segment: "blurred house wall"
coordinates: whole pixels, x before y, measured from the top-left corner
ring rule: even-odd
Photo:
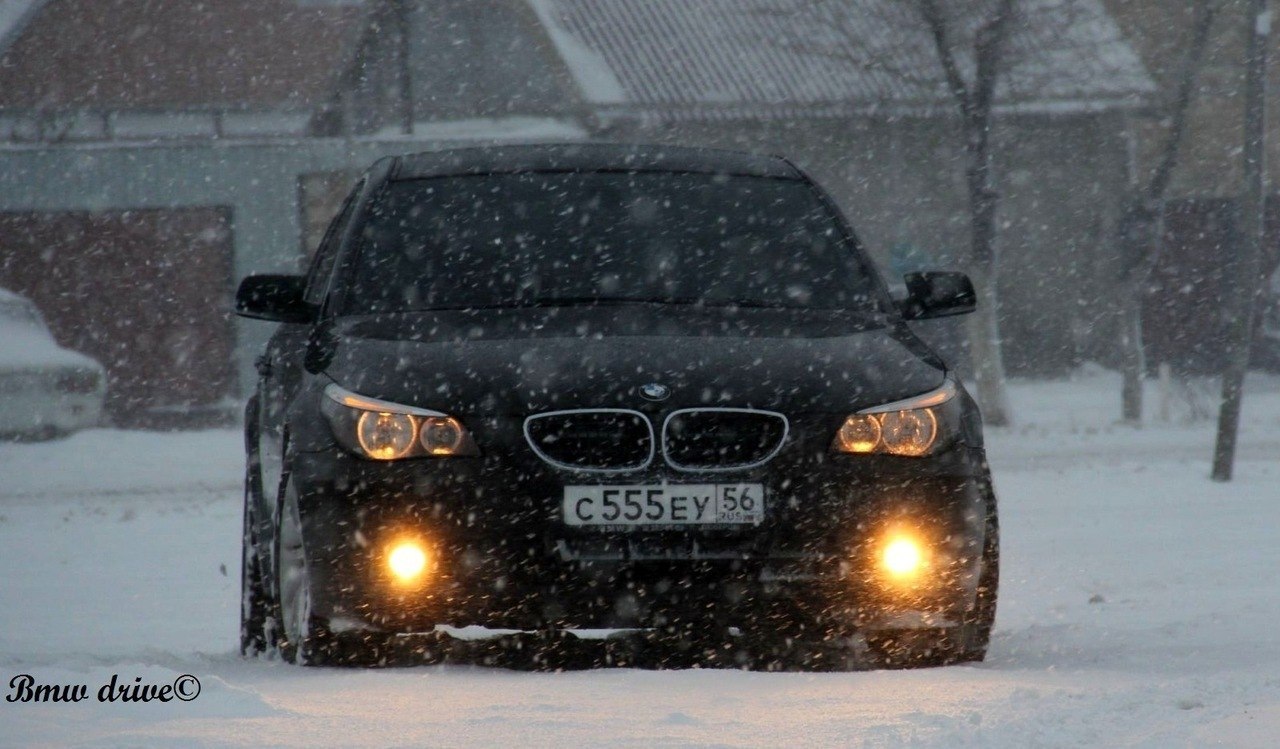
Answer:
[[[467,144],[529,141],[628,140],[716,146],[784,154],[812,173],[846,211],[870,251],[890,276],[924,266],[958,268],[969,237],[962,154],[950,99],[926,82],[889,86],[850,67],[839,46],[849,42],[804,25],[791,29],[795,7],[772,0],[708,3],[560,0],[379,0],[312,3],[278,0],[161,5],[154,23],[134,18],[130,0],[53,0],[33,14],[0,58],[0,214],[45,216],[54,225],[80,214],[139,215],[137,211],[212,212],[227,218],[227,245],[194,245],[201,252],[226,253],[224,291],[249,272],[298,271],[353,177],[379,156]],[[1030,374],[1061,373],[1089,357],[1106,356],[1110,274],[1105,240],[1125,178],[1131,124],[1142,108],[1147,75],[1092,0],[1077,0],[1094,16],[1088,31],[1028,28],[1017,47],[1043,78],[1016,75],[996,134],[1000,188],[1001,313],[1011,371]],[[270,330],[266,324],[227,319],[229,300],[200,302],[208,336],[234,339],[236,355],[228,396],[244,395],[256,382],[252,362]],[[868,39],[916,34],[889,15],[854,18],[850,33]],[[138,268],[132,283],[111,270],[112,259],[86,254],[80,261],[103,264],[103,277],[120,278],[118,293],[143,298],[159,279]],[[920,71],[936,73],[931,51],[915,39],[889,45]],[[156,399],[179,399],[190,370],[156,386]],[[31,253],[0,238],[0,269]],[[63,52],[99,48],[114,61],[94,73],[94,56]],[[1060,36],[1073,45],[1060,56],[1037,57]],[[82,293],[51,278],[49,299]],[[1117,76],[1096,75],[1098,60],[1120,65]],[[943,320],[941,339],[954,338],[962,323]],[[209,404],[214,396],[186,388],[191,404]],[[57,251],[77,248],[43,233]],[[182,65],[156,65],[178,54]]]
[[[234,337],[225,301],[230,293],[232,246],[229,212],[223,209],[186,207],[169,209],[134,209],[119,211],[0,212],[0,234],[3,238],[4,258],[0,265],[0,286],[35,301],[59,344],[88,354],[104,364],[109,375],[106,410],[116,424],[127,425],[147,424],[146,414],[157,424],[174,407],[188,411],[193,420],[200,405],[217,406],[236,386]]]

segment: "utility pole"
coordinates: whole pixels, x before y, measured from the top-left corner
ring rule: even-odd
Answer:
[[[393,0],[393,7],[396,18],[397,32],[397,87],[399,96],[401,131],[404,135],[413,135],[415,119],[416,119],[411,58],[412,39],[409,0]]]
[[[1261,256],[1263,247],[1266,168],[1264,135],[1265,131],[1265,88],[1267,53],[1271,23],[1268,0],[1244,0],[1247,4],[1247,37],[1242,199],[1241,204],[1242,227],[1238,251],[1233,263],[1232,288],[1224,302],[1229,313],[1228,352],[1223,378],[1222,396],[1212,473],[1213,481],[1231,480],[1236,449],[1244,379],[1249,360],[1256,302],[1262,287]]]

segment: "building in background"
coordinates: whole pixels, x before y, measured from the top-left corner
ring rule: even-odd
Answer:
[[[236,329],[227,310],[235,275],[247,266],[295,267],[297,174],[272,174],[281,163],[281,144],[309,138],[316,114],[344,71],[363,22],[363,9],[354,5],[293,3],[276,0],[221,0],[215,3],[153,2],[130,0],[51,0],[25,3],[13,14],[0,58],[0,285],[29,296],[42,308],[61,344],[92,354],[109,368],[108,411],[120,423],[162,423],[183,417],[218,416],[239,388]]]
[[[953,266],[968,240],[961,151],[953,108],[922,26],[896,2],[797,3],[792,0],[610,0],[226,0],[201,4],[145,0],[46,0],[12,14],[0,54],[0,284],[37,299],[62,342],[89,352],[107,364],[113,381],[111,411],[120,423],[154,420],[157,414],[222,411],[254,383],[252,363],[266,326],[228,318],[229,296],[237,278],[252,271],[297,271],[354,175],[379,155],[472,143],[613,140],[709,145],[782,153],[826,183],[884,267],[898,273],[918,265]],[[1107,315],[1107,233],[1126,181],[1131,130],[1154,87],[1143,65],[1098,0],[1026,0],[1038,15],[1014,36],[1000,119],[1002,312],[1010,369],[1027,373],[1062,372],[1090,354]]]
[[[1144,325],[1149,365],[1165,362],[1186,373],[1218,373],[1224,354],[1225,327],[1220,299],[1233,293],[1228,268],[1239,240],[1238,195],[1241,188],[1246,30],[1254,22],[1246,4],[1227,0],[1214,0],[1217,10],[1197,80],[1181,154],[1166,197],[1162,255],[1144,295]],[[1105,0],[1106,6],[1158,85],[1153,101],[1171,101],[1181,79],[1197,1],[1171,3],[1164,0]],[[1135,180],[1146,180],[1157,162],[1170,122],[1159,117],[1134,117],[1129,124],[1133,144],[1132,173]],[[1280,123],[1280,65],[1280,30],[1271,33],[1267,122]],[[1264,264],[1274,272],[1280,260],[1280,202],[1274,194],[1268,199]],[[1280,184],[1280,139],[1267,138],[1269,183]],[[1257,352],[1259,362],[1277,366],[1276,352]],[[1280,325],[1279,304],[1272,300],[1269,325]],[[1280,277],[1272,276],[1273,298],[1280,298]]]

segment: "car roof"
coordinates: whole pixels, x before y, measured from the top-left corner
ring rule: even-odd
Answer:
[[[542,172],[672,172],[720,174],[802,180],[805,176],[785,158],[729,150],[651,145],[591,143],[584,144],[507,145],[463,148],[398,156],[388,176],[394,180],[420,179],[433,177],[501,173]]]
[[[19,304],[27,306],[31,306],[32,302],[27,298],[16,293],[0,287],[0,303],[13,304]]]

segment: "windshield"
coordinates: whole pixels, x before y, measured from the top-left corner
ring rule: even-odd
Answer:
[[[875,307],[874,283],[855,259],[854,249],[834,216],[808,184],[793,180],[672,173],[523,173],[425,179],[390,183],[373,205],[362,229],[358,268],[344,308],[348,314],[514,306],[549,306],[586,303],[655,303],[870,310]]]

